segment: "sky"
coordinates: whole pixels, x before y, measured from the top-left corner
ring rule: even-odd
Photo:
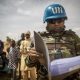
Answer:
[[[33,31],[44,31],[46,26],[46,22],[44,25],[43,20],[43,16],[45,8],[49,5],[55,3],[59,3],[64,6],[66,13],[68,17],[68,19],[65,23],[66,27],[66,29],[71,29],[76,32],[76,35],[77,33],[80,37],[80,8],[79,10],[80,6],[80,0],[0,0],[0,38],[1,40],[5,40],[6,38],[6,36],[8,36],[12,38],[13,39],[18,40],[20,37],[21,33],[24,33],[28,31],[28,30],[31,31],[33,37]]]

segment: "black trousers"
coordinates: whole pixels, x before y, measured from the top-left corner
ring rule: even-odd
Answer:
[[[11,80],[16,80],[16,69],[10,69],[11,73]]]

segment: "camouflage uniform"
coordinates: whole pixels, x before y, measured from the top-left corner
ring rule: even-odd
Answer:
[[[48,48],[49,52],[50,61],[53,61],[55,59],[65,58],[72,57],[80,55],[80,38],[75,34],[76,33],[71,30],[65,30],[62,32],[58,33],[52,32],[54,33],[49,32],[45,31],[47,32],[38,32],[41,36],[46,44]],[[38,78],[39,76],[38,80],[44,80],[42,79],[47,80],[49,79],[46,77],[47,73],[46,67],[45,66],[41,67],[42,63],[41,61],[38,67],[37,66],[38,72]],[[39,66],[39,70],[38,68]]]
[[[45,8],[43,19],[44,24],[45,22],[47,23],[46,28],[47,32],[39,32],[42,37],[44,41],[47,45],[49,52],[50,60],[53,61],[55,59],[62,58],[66,58],[68,57],[80,55],[80,38],[71,30],[65,30],[65,20],[66,20],[68,19],[64,8],[62,5],[58,4],[52,4],[48,6]],[[46,79],[46,75],[44,75],[42,74],[46,72],[45,71],[43,72],[45,66],[44,65],[41,69],[41,70],[39,69],[41,73],[41,75],[40,75],[38,80],[48,80],[50,79]],[[39,62],[41,63],[39,67],[41,67],[41,64],[43,63]]]
[[[66,30],[63,32],[58,34],[56,33],[42,32],[41,33],[39,32],[42,37],[44,41],[44,43],[45,41],[47,45],[50,53],[49,52],[50,58],[51,60],[55,59],[55,53],[57,52],[54,52],[58,49],[60,49],[62,54],[58,54],[58,57],[62,56],[61,57],[61,58],[75,56],[80,55],[80,38],[75,34],[76,33],[71,30]]]

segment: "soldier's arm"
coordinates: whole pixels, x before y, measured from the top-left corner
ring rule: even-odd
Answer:
[[[80,55],[80,38],[76,33],[72,31],[71,34],[74,39],[74,44],[77,55]]]

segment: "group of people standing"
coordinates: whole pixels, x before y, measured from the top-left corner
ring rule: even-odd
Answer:
[[[21,35],[21,39],[16,42],[15,40],[11,39],[8,37],[6,38],[6,42],[3,43],[2,41],[3,45],[3,47],[1,43],[1,47],[3,48],[2,51],[5,52],[5,55],[7,59],[8,63],[7,63],[9,71],[9,72],[11,75],[11,80],[16,80],[17,78],[16,74],[18,73],[20,79],[21,78],[23,80],[29,80],[27,79],[31,78],[31,80],[36,80],[36,68],[34,67],[28,67],[25,62],[26,57],[29,55],[28,52],[30,48],[34,48],[34,44],[30,36],[31,36],[31,35],[30,31],[25,32],[27,33],[22,33]]]

